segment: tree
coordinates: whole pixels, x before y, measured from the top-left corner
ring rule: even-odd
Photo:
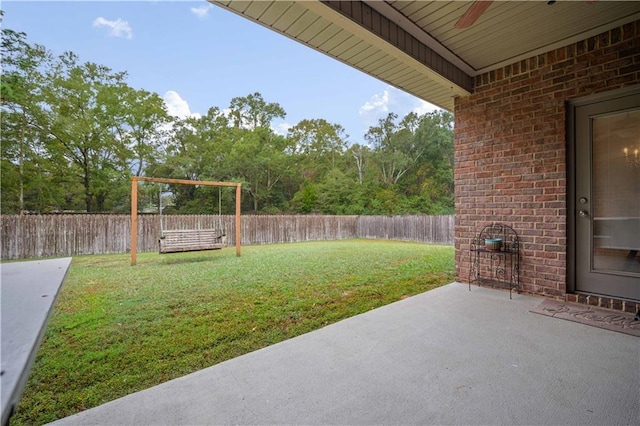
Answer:
[[[332,124],[323,119],[304,119],[289,130],[288,134],[290,154],[296,159],[301,175],[308,179],[320,179],[329,170],[334,168],[346,149],[346,140],[347,136],[342,126],[338,124]]]
[[[116,96],[121,104],[121,108],[116,112],[122,115],[116,117],[115,129],[117,138],[133,153],[132,163],[126,165],[128,169],[132,170],[135,176],[141,176],[145,166],[153,162],[166,143],[169,129],[172,120],[167,111],[166,105],[160,96],[156,93],[152,93],[145,90],[136,90],[128,86],[124,85],[121,92],[114,91],[112,94]]]
[[[114,131],[119,125],[117,118],[124,116],[122,100],[127,89],[124,80],[126,73],[114,73],[107,67],[91,63],[80,64],[77,56],[70,51],[59,57],[48,75],[49,83],[44,90],[44,97],[48,107],[47,148],[57,162],[77,175],[81,180],[84,191],[84,204],[87,212],[103,211],[107,209],[106,200],[116,186],[126,184],[131,171],[122,168],[132,156],[125,142],[117,138]]]
[[[342,214],[449,213],[453,211],[453,120],[451,114],[441,111],[421,116],[411,112],[400,120],[396,114],[390,113],[369,129],[364,137],[369,146],[355,144],[349,147],[343,127],[320,118],[302,120],[283,137],[271,129],[272,120],[286,116],[280,104],[265,101],[260,93],[233,98],[228,109],[210,108],[204,116],[179,120],[169,117],[163,100],[156,93],[134,89],[126,84],[126,74],[91,62],[83,63],[70,51],[56,58],[42,46],[28,44],[25,34],[2,29],[3,71],[0,84],[2,142],[1,147],[1,197],[3,212],[66,210],[128,211],[129,182],[132,175],[151,175],[197,180],[238,181],[243,183],[245,203],[252,211]],[[211,213],[217,204],[217,193],[193,186],[169,187],[176,211],[186,213]],[[232,197],[223,193],[224,210],[233,211]],[[152,204],[158,187],[149,187],[146,202]]]
[[[317,193],[319,208],[319,212],[325,214],[334,214],[343,215],[362,214],[365,210],[365,202],[364,191],[361,185],[356,184],[354,180],[345,174],[342,170],[336,168],[329,171],[317,188]]]
[[[348,154],[349,152],[353,158],[354,162],[357,172],[357,180],[358,184],[362,185],[364,180],[364,175],[366,166],[370,156],[370,151],[368,147],[357,144],[353,144],[348,150]]]
[[[424,147],[424,160],[414,175],[420,182],[420,193],[423,199],[428,200],[428,206],[424,212],[431,214],[451,214],[454,210],[454,150],[453,115],[445,111],[437,111],[423,116],[415,135]]]
[[[2,150],[2,172],[5,178],[2,183],[3,210],[18,211],[28,209],[38,211],[69,209],[91,211],[126,210],[129,177],[132,173],[140,175],[145,166],[154,160],[164,140],[164,131],[169,120],[164,103],[157,94],[131,88],[125,83],[126,73],[114,73],[109,68],[91,63],[81,64],[78,57],[69,51],[55,58],[42,46],[28,44],[25,34],[3,28],[2,49],[4,70],[0,87],[2,106],[1,120],[3,137]]]
[[[229,154],[230,162],[236,167],[235,175],[244,181],[243,188],[250,197],[254,212],[263,209],[273,210],[272,202],[284,203],[282,193],[276,195],[276,189],[283,177],[290,173],[290,164],[284,154],[289,141],[274,133],[270,126],[272,121],[277,118],[284,118],[286,114],[283,108],[277,103],[267,103],[259,92],[243,97],[232,98],[229,108],[229,115],[234,127],[232,131],[232,143]]]
[[[453,131],[451,114],[443,111],[439,111],[421,116],[411,112],[398,123],[396,114],[392,113],[370,128],[365,137],[372,147],[371,159],[378,169],[379,183],[385,191],[376,190],[374,185],[369,184],[371,212],[420,212],[434,214],[452,213],[453,209]]]
[[[276,202],[281,208],[285,201],[282,192],[276,193],[278,186],[282,184],[282,179],[291,175],[292,171],[291,159],[285,153],[287,146],[287,141],[283,136],[274,134],[270,129],[262,127],[251,131],[240,129],[234,130],[234,141],[230,154],[230,163],[234,166],[236,171],[235,175],[241,178],[244,183],[243,187],[250,197],[254,212],[263,209],[273,210],[276,206],[270,203]]]
[[[255,129],[262,127],[267,129],[275,118],[284,118],[286,114],[283,108],[278,103],[266,103],[260,93],[256,92],[245,97],[236,97],[231,100],[230,107],[230,116],[233,124],[236,128]]]
[[[148,169],[151,174],[157,176],[193,180],[229,180],[235,171],[230,163],[230,152],[232,144],[231,132],[227,117],[219,108],[211,107],[203,117],[189,117],[175,122],[167,138],[166,145],[155,161],[151,163]],[[178,211],[185,213],[196,213],[211,212],[210,205],[211,192],[191,185],[178,185],[170,187],[175,196],[175,206]]]
[[[382,183],[386,185],[391,185],[397,182],[407,171],[410,165],[410,160],[403,151],[404,139],[410,137],[406,129],[401,129],[395,122],[398,117],[396,113],[390,113],[383,119],[379,119],[378,126],[371,126],[365,136],[365,139],[369,142],[373,149],[374,157],[380,168]]]
[[[48,159],[43,153],[41,142],[41,131],[44,117],[42,88],[44,84],[43,70],[51,61],[51,54],[42,46],[29,44],[26,40],[26,34],[2,28],[1,54],[4,68],[0,85],[1,112],[0,116],[2,136],[2,204],[4,212],[11,211],[23,212],[26,208],[25,201],[25,193],[39,192],[40,196],[35,199],[27,197],[28,207],[39,211],[55,201],[45,196],[46,173],[43,169]],[[37,201],[38,206],[31,201]]]
[[[305,181],[299,191],[295,193],[291,201],[291,207],[293,211],[305,214],[312,213],[317,213],[319,206],[318,189],[316,184],[310,181]]]

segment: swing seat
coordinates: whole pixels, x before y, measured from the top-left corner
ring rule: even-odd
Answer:
[[[192,229],[190,230],[163,230],[159,242],[159,250],[160,254],[183,252],[213,250],[222,249],[225,244],[226,236],[214,229]]]

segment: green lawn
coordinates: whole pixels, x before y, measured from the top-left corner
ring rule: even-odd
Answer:
[[[337,321],[454,281],[454,247],[390,241],[350,240],[342,241],[242,247],[242,258],[235,257],[235,249],[229,248],[220,251],[163,255],[145,253],[138,255],[138,265],[131,268],[129,255],[111,255],[75,257],[60,295],[20,405],[11,425],[40,424],[54,420],[307,332]]]

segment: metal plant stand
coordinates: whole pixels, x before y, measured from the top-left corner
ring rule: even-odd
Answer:
[[[473,283],[480,285],[484,284],[504,288],[508,286],[511,298],[513,289],[520,293],[519,268],[519,238],[515,231],[507,225],[499,223],[493,223],[484,227],[472,241],[470,247],[470,253],[471,265],[469,275],[469,292]]]

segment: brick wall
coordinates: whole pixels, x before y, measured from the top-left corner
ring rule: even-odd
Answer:
[[[561,298],[566,295],[567,253],[567,204],[566,111],[565,102],[571,99],[640,83],[640,20],[586,40],[533,57],[478,76],[474,83],[474,92],[471,96],[456,99],[455,110],[456,277],[459,282],[469,282],[469,242],[482,226],[491,222],[502,222],[512,226],[522,238],[520,284],[525,292]]]

